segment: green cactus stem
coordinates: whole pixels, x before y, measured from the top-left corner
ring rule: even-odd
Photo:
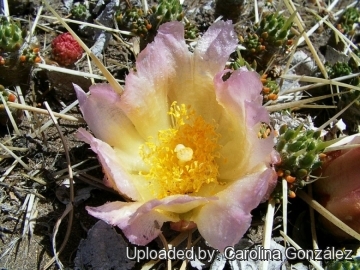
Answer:
[[[182,21],[182,20],[184,16],[182,9],[182,7],[179,0],[160,0],[158,5],[157,7],[153,6],[152,9],[153,13],[150,17],[150,23],[155,26],[156,30],[161,24],[168,22],[173,21]]]
[[[284,179],[288,182],[289,196],[294,197],[296,189],[304,187],[306,184],[310,183],[309,177],[313,171],[321,167],[322,160],[327,156],[321,152],[325,149],[325,145],[320,137],[320,131],[306,130],[301,125],[294,129],[289,128],[285,125],[282,125],[279,131],[279,136],[275,148],[281,156],[281,163],[275,166],[279,179],[280,180]],[[274,192],[273,197],[278,197]],[[281,185],[281,181],[279,181],[279,185]]]
[[[355,257],[353,261],[335,261],[328,264],[325,269],[328,270],[356,270],[360,269],[360,259],[359,257]]]
[[[23,40],[25,37],[27,33],[21,29],[19,24],[17,23],[12,21],[8,21],[5,17],[0,17],[0,52],[13,52],[19,49],[22,45],[24,41]]]
[[[248,29],[246,36],[239,36],[239,43],[247,49],[243,54],[246,61],[251,62],[256,61],[259,69],[258,71],[264,70],[275,53],[286,53],[292,44],[292,39],[294,35],[290,32],[296,12],[288,18],[284,17],[283,15],[276,12],[277,13],[270,13],[264,14],[260,22],[254,25],[253,29]]]
[[[135,8],[137,7],[133,7],[125,10],[125,12],[119,11],[116,12],[115,17],[119,26],[124,28],[141,37],[147,35],[148,32],[152,27],[146,19],[146,17],[142,10],[143,9]]]
[[[344,13],[342,15],[339,21],[338,20],[337,28],[339,31],[346,35],[353,35],[355,32],[353,28],[354,24],[355,24],[359,23],[360,19],[360,12],[357,8],[353,7],[349,7],[351,8],[346,9]]]
[[[4,98],[5,101],[8,102],[6,101],[15,102],[16,100],[16,96],[12,93],[5,89],[3,85],[0,84],[0,92]],[[2,101],[0,98],[0,103],[2,103]]]
[[[75,5],[73,6],[70,12],[72,16],[75,20],[84,21],[85,21],[88,16],[87,8],[86,5],[79,3],[81,4]]]
[[[191,22],[187,22],[185,25],[185,39],[193,40],[197,38],[199,34],[199,30],[198,29],[195,25],[190,23]]]
[[[26,48],[28,49],[24,49],[20,57],[19,58],[20,63],[23,64],[30,63],[32,64],[41,62],[41,59],[39,55],[39,48],[32,48],[34,49]]]
[[[278,97],[279,92],[280,88],[277,82],[271,78],[266,74],[263,74],[261,77],[261,81],[263,84],[262,94],[265,102],[269,100],[276,100]]]

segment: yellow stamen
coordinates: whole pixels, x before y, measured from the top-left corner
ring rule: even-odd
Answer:
[[[219,134],[217,133],[215,124],[209,124],[200,116],[188,108],[184,104],[178,105],[175,101],[170,108],[169,114],[172,120],[172,127],[168,129],[159,131],[157,139],[150,138],[145,144],[140,147],[140,154],[145,163],[149,165],[149,172],[140,172],[150,183],[153,187],[153,191],[156,197],[161,198],[171,195],[194,193],[199,191],[202,185],[212,183],[218,183],[218,167],[216,159],[220,157],[219,151],[220,147],[218,143]]]

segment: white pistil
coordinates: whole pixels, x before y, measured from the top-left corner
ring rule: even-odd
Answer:
[[[193,157],[193,151],[190,147],[186,147],[182,144],[177,144],[174,150],[174,151],[176,154],[177,158],[178,158],[180,163],[184,163],[190,161]]]

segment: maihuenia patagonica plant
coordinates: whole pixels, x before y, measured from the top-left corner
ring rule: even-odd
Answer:
[[[23,43],[23,40],[27,34],[26,31],[21,29],[19,24],[13,21],[9,21],[4,17],[0,17],[0,51],[1,53],[6,52],[13,52],[17,50],[19,50]]]
[[[89,15],[87,11],[87,9],[86,5],[80,3],[78,4],[73,6],[70,12],[72,17],[76,20],[83,21],[87,20],[86,19]]]
[[[339,89],[342,94],[337,99],[335,96],[335,100],[338,101],[337,107],[337,111],[340,111],[348,105],[353,102],[354,102],[341,116],[343,120],[346,125],[346,129],[350,134],[354,134],[359,131],[360,117],[360,91],[343,87],[339,87]],[[351,65],[345,62],[337,62],[331,65],[329,64],[325,64],[326,69],[330,79],[332,79],[352,74],[360,72],[357,65]],[[360,86],[360,81],[359,77],[355,77],[342,82],[355,86]],[[330,89],[327,90],[330,92]],[[351,59],[349,63],[351,63]]]
[[[148,14],[144,14],[143,10],[139,8],[133,7],[126,9],[125,12],[118,11],[116,14],[116,19],[119,25],[124,27],[140,37],[145,37],[149,31],[155,32],[161,24],[172,21],[182,21],[183,17],[182,7],[180,4],[179,0],[160,0],[157,6],[152,6]]]
[[[130,31],[143,39],[147,39],[148,43],[152,41],[152,37],[156,34],[157,30],[161,24],[172,21],[182,21],[184,17],[184,14],[179,0],[160,0],[157,6],[152,6],[146,15],[141,8],[134,7],[130,7],[123,11],[116,11],[115,17],[119,26],[125,29]],[[188,39],[195,39],[198,34],[198,30],[195,25],[194,25],[189,22],[185,22],[185,37]]]
[[[311,182],[310,176],[313,171],[321,167],[322,161],[326,156],[326,155],[322,153],[325,147],[325,144],[320,137],[320,131],[306,130],[301,125],[294,129],[288,128],[285,124],[280,128],[275,149],[277,150],[281,158],[281,162],[275,166],[279,179],[280,180],[284,179],[288,182],[289,197],[295,197],[296,188],[301,188]],[[273,197],[279,204],[281,197],[281,180],[273,193]]]
[[[325,269],[328,270],[356,270],[360,269],[360,259],[359,257],[355,257],[353,261],[347,261],[349,260],[343,261],[335,261],[328,264]]]
[[[337,29],[341,32],[346,35],[354,35],[355,32],[354,25],[357,25],[360,21],[360,11],[355,7],[349,7],[351,8],[347,8],[340,18],[337,25]]]
[[[0,92],[4,98],[5,101],[15,102],[16,100],[16,96],[12,93],[6,90],[3,85],[0,85]],[[2,103],[1,99],[0,102],[1,103]]]
[[[285,18],[282,14],[274,13],[263,14],[263,17],[259,23],[254,25],[253,29],[249,30],[247,36],[239,36],[239,41],[246,49],[243,54],[245,60],[250,63],[255,60],[257,63],[259,68],[264,70],[271,58],[276,53],[284,53],[292,43],[292,39],[294,35],[290,32],[294,15],[290,16],[289,18]]]

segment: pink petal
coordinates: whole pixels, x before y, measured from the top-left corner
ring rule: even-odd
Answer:
[[[122,97],[121,107],[134,124],[136,128],[143,137],[156,136],[158,130],[166,129],[171,125],[167,113],[172,102],[176,101],[180,104],[191,105],[193,109],[207,121],[211,121],[219,119],[221,112],[220,107],[216,102],[214,90],[213,78],[216,73],[222,70],[230,53],[235,49],[237,42],[231,22],[218,22],[213,25],[199,42],[199,47],[194,54],[189,52],[183,36],[184,32],[183,24],[177,22],[172,22],[161,25],[153,43],[149,44],[138,56],[136,68],[137,72],[130,72],[126,79],[125,91]]]
[[[154,199],[143,204],[138,202],[132,203],[119,202],[109,203],[99,207],[85,207],[90,214],[101,219],[110,224],[115,225],[122,229],[124,233],[131,243],[139,245],[145,245],[157,237],[161,231],[161,228],[164,222],[171,221],[179,221],[180,219],[178,213],[183,213],[183,211],[189,211],[210,201],[216,198],[209,199],[200,197],[193,197],[185,195],[175,195],[160,200]]]
[[[213,76],[218,72],[222,70],[228,60],[229,56],[235,49],[238,43],[238,40],[231,21],[223,22],[225,21],[219,21],[212,24],[209,28],[200,40],[199,40],[194,52],[195,58],[196,69],[210,74]]]
[[[118,191],[125,196],[134,200],[139,200],[141,196],[136,188],[134,184],[134,176],[131,175],[124,170],[123,165],[118,156],[113,149],[109,145],[104,142],[100,140],[95,138],[83,128],[80,128],[78,131],[77,137],[90,145],[92,150],[96,153],[101,164],[104,172],[106,176],[104,180],[105,185],[114,189]]]
[[[223,107],[224,112],[219,122],[219,133],[222,135],[219,142],[222,147],[220,154],[228,159],[224,163],[219,159],[220,169],[220,177],[223,179],[234,179],[238,178],[245,173],[251,173],[258,166],[265,163],[273,150],[274,143],[271,135],[266,139],[259,139],[257,134],[260,129],[260,122],[269,122],[269,114],[261,103],[262,98],[260,94],[262,86],[259,76],[256,72],[250,72],[245,69],[241,69],[233,72],[231,76],[225,82],[222,78],[228,71],[219,72],[214,79],[216,95],[218,101]]]
[[[360,148],[356,148],[349,150],[344,150],[342,155],[325,165],[322,171],[321,178],[315,182],[315,189],[320,203],[324,205],[324,207],[341,220],[355,230],[360,233],[360,168],[359,164],[360,154]],[[327,221],[325,219],[323,222],[334,235],[348,237],[348,235]]]
[[[262,173],[248,175],[243,178],[238,180],[216,195],[220,199],[208,203],[198,210],[196,208],[193,220],[197,224],[199,232],[210,245],[222,252],[226,246],[233,246],[241,239],[246,231],[249,227],[251,222],[251,216],[250,211],[256,207],[262,200],[268,189],[268,184],[273,177],[274,173],[270,168]]]
[[[79,102],[80,108],[83,114],[85,121],[88,123],[89,127],[98,139],[106,142],[110,145],[118,148],[129,153],[138,154],[138,148],[143,142],[142,138],[141,138],[131,122],[120,108],[119,104],[120,102],[120,96],[112,90],[109,84],[98,84],[90,87],[91,94],[88,98],[86,94],[79,86],[75,85],[74,86]]]
[[[172,22],[162,25],[159,29],[154,41],[147,46],[138,56],[136,66],[137,72],[132,71],[126,78],[125,91],[122,97],[121,107],[134,124],[139,133],[145,138],[149,136],[156,136],[159,130],[170,128],[170,123],[168,115],[169,107],[168,99],[167,95],[170,88],[175,87],[177,72],[182,69],[190,66],[190,58],[191,54],[188,50],[184,38],[184,29],[182,24],[178,22]]]
[[[346,197],[350,193],[355,190],[360,189],[360,168],[359,164],[360,156],[360,147],[358,147],[345,152],[345,153],[335,159],[326,165],[321,176],[322,178],[315,182],[316,186],[323,193],[329,194],[332,198],[333,196],[340,197]]]
[[[192,108],[208,122],[217,121],[222,117],[223,112],[216,99],[213,78],[219,71],[223,70],[230,54],[235,50],[238,41],[231,22],[218,21],[212,25],[199,41],[191,58],[190,66],[187,62],[179,62],[179,67],[177,70],[177,81],[175,85],[169,88],[169,94],[170,100],[175,100],[181,103],[192,106]]]
[[[240,115],[245,115],[247,123],[250,127],[254,126],[257,123],[262,122],[269,123],[269,114],[266,109],[262,105],[262,97],[260,94],[262,90],[262,84],[259,75],[255,72],[244,69],[240,69],[233,72],[230,77],[224,82],[222,78],[230,70],[226,70],[217,74],[214,80],[216,87],[216,94],[218,102],[226,108],[229,108]]]
[[[131,216],[143,203],[137,202],[130,202],[132,203],[126,202],[116,201],[114,202],[110,202],[105,204],[101,206],[95,207],[86,206],[86,209],[90,215],[100,219],[111,225],[117,226],[121,228],[124,228],[129,225],[128,221]]]

